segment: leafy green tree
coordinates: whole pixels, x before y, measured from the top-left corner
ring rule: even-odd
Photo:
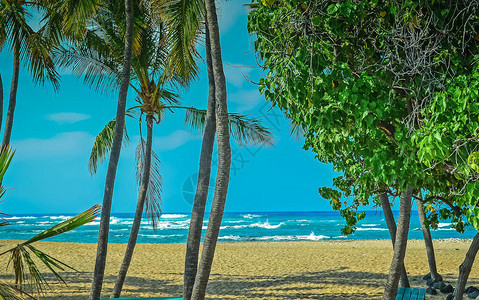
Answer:
[[[417,134],[424,131],[425,118],[440,117],[436,110],[429,111],[438,94],[447,90],[456,72],[471,74],[472,55],[477,49],[475,35],[478,19],[469,15],[478,8],[466,0],[447,3],[431,1],[327,1],[304,3],[297,1],[272,1],[256,3],[257,9],[251,12],[248,25],[250,32],[257,35],[256,47],[268,76],[260,80],[260,89],[273,104],[279,106],[296,123],[303,127],[306,134],[305,148],[311,148],[322,162],[333,164],[334,169],[343,173],[332,182],[336,189],[323,188],[319,191],[349,222],[343,233],[352,232],[357,221],[364,218],[364,214],[356,212],[357,208],[368,204],[371,197],[376,204],[381,193],[401,195],[401,205],[394,257],[383,299],[392,299],[395,295],[407,239],[408,217],[412,195],[424,189],[425,199],[434,203],[446,192],[445,182],[437,179],[451,177],[450,162],[441,161],[433,168],[428,167],[425,159],[440,153],[439,141],[429,133],[424,152],[418,145]],[[448,210],[460,226],[463,209]],[[449,109],[449,115],[457,116],[457,112]]]

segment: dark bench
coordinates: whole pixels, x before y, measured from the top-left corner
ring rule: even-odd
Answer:
[[[400,287],[398,290],[397,295],[395,299],[398,300],[424,300],[425,298],[425,289],[413,288],[408,288]],[[382,300],[380,299],[371,299],[374,300]]]

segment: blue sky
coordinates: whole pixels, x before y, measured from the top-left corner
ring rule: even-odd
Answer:
[[[11,166],[3,183],[8,189],[0,210],[7,213],[61,213],[78,212],[102,201],[106,167],[104,163],[93,178],[89,174],[87,164],[94,138],[108,121],[115,117],[117,95],[101,95],[83,85],[81,80],[68,73],[63,73],[60,91],[55,94],[50,86],[34,86],[27,70],[21,69],[12,139],[12,145],[17,151]],[[243,5],[246,1],[233,0],[222,3],[219,11],[222,48],[228,87],[229,111],[261,116],[267,125],[275,134],[275,146],[265,149],[233,147],[233,162],[226,211],[307,211],[330,210],[329,203],[318,196],[318,187],[332,184],[332,168],[315,160],[313,152],[302,150],[302,141],[296,141],[289,136],[289,123],[278,110],[272,108],[259,93],[256,86],[246,80],[245,75],[257,82],[260,76],[247,28],[247,12]],[[184,113],[177,112],[166,116],[165,120],[154,128],[154,149],[160,157],[163,180],[163,212],[187,212],[191,210],[192,194],[194,188],[191,184],[196,181],[201,143],[201,136],[190,133],[183,127]],[[138,138],[138,126],[135,120],[126,120],[132,142],[122,150],[117,176],[112,212],[134,212],[137,198],[137,188],[135,178],[135,149]],[[207,100],[207,78],[205,66],[202,62],[200,78],[186,91],[180,91],[182,104],[205,108]],[[12,58],[7,48],[0,55],[0,71],[4,85],[4,112],[7,108],[12,68]],[[134,103],[132,93],[128,100],[131,107]]]

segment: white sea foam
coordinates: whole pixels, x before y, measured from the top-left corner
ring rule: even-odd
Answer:
[[[355,230],[360,231],[388,231],[388,229],[382,228],[364,228],[360,227]]]
[[[61,219],[62,220],[66,220],[70,218],[69,216],[59,215],[61,216],[50,216],[49,218],[53,220]]]
[[[380,224],[362,224],[362,226],[367,227],[373,227],[380,226]]]
[[[229,226],[231,225],[221,226],[220,229],[234,229],[253,228],[274,229],[276,229],[284,225],[284,222],[278,223],[280,224],[272,225],[268,222],[270,221],[267,221],[263,223],[259,222],[251,224],[237,225]]]
[[[39,217],[29,216],[15,216],[11,217],[6,217],[2,219],[11,220],[26,219],[36,219]]]
[[[282,236],[278,235],[274,236],[265,236],[256,238],[254,238],[258,240],[275,241],[283,241],[304,240],[312,240],[314,241],[326,239],[330,238],[329,236],[319,235],[315,235],[312,231],[310,235],[306,235],[290,236],[292,235]]]
[[[217,239],[226,240],[224,239],[229,240],[241,240],[241,237],[236,235],[229,235],[227,236],[221,236]]]
[[[439,223],[438,226],[440,228],[446,227],[450,227],[451,225],[451,223]]]
[[[179,218],[183,218],[189,216],[185,214],[163,214],[159,217],[167,219]]]
[[[241,215],[243,218],[250,219],[261,217],[261,215],[249,214],[244,214],[246,215]]]

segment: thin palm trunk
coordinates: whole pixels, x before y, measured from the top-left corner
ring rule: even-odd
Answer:
[[[421,224],[421,228],[423,233],[426,250],[431,277],[434,279],[438,279],[439,277],[437,270],[435,255],[434,248],[430,231],[429,227],[425,224],[426,218],[423,207],[423,203],[420,199],[416,199],[417,208],[419,217]],[[422,198],[421,194],[418,195]]]
[[[106,261],[108,241],[109,225],[113,193],[117,167],[120,155],[125,123],[125,115],[126,101],[130,78],[130,74],[132,55],[133,25],[133,14],[131,0],[125,0],[126,29],[123,67],[122,78],[118,100],[114,137],[111,149],[105,184],[103,203],[101,215],[99,234],[96,259],[94,273],[89,300],[99,300],[100,298],[103,280]]]
[[[209,31],[212,67],[215,85],[216,113],[216,125],[218,149],[218,169],[212,206],[209,219],[208,227],[205,235],[202,254],[195,280],[191,300],[203,300],[205,296],[208,281],[214,256],[217,241],[224,210],[228,187],[231,163],[231,154],[227,104],[226,83],[221,55],[220,36],[216,11],[215,0],[206,0],[205,3],[206,10],[207,24]]]
[[[215,84],[213,74],[210,50],[210,41],[208,28],[206,28],[206,54],[208,77],[209,87],[208,104],[206,116],[206,121],[201,150],[199,166],[198,182],[192,210],[185,258],[184,284],[183,299],[190,300],[197,271],[199,252],[204,215],[209,189],[211,168],[212,160],[212,156],[216,131],[215,125],[216,121],[215,114]]]
[[[142,215],[143,214],[145,201],[148,189],[148,185],[150,180],[151,158],[152,149],[153,121],[153,117],[148,115],[146,119],[147,125],[147,131],[146,150],[144,154],[144,161],[142,179],[142,183],[140,188],[134,220],[133,222],[129,239],[122,264],[113,290],[111,298],[119,298],[121,294],[122,288],[130,265],[137,239],[141,223]]]
[[[3,118],[3,101],[4,97],[3,92],[3,84],[1,74],[0,75],[0,132],[1,130]]]
[[[6,119],[5,129],[2,144],[2,150],[10,144],[11,135],[12,131],[14,115],[16,105],[17,91],[19,74],[20,54],[20,50],[17,42],[14,47],[14,51],[13,70],[9,102]]]
[[[411,203],[413,189],[409,187],[407,191],[401,193],[400,210],[398,218],[398,223],[395,242],[393,259],[392,260],[386,285],[383,295],[383,300],[391,300],[395,299],[399,282],[401,270],[404,264],[404,258],[406,253],[407,241],[410,221]]]
[[[387,194],[381,193],[379,196],[385,219],[391,238],[392,244],[394,250],[397,229],[394,217],[391,208]],[[404,264],[402,265],[399,285],[403,287],[410,287],[408,279],[406,270]]]
[[[477,253],[479,249],[479,232],[473,239],[464,259],[463,263],[459,266],[459,274],[458,279],[454,293],[454,298],[452,299],[458,300],[462,300],[465,288],[471,269]]]

